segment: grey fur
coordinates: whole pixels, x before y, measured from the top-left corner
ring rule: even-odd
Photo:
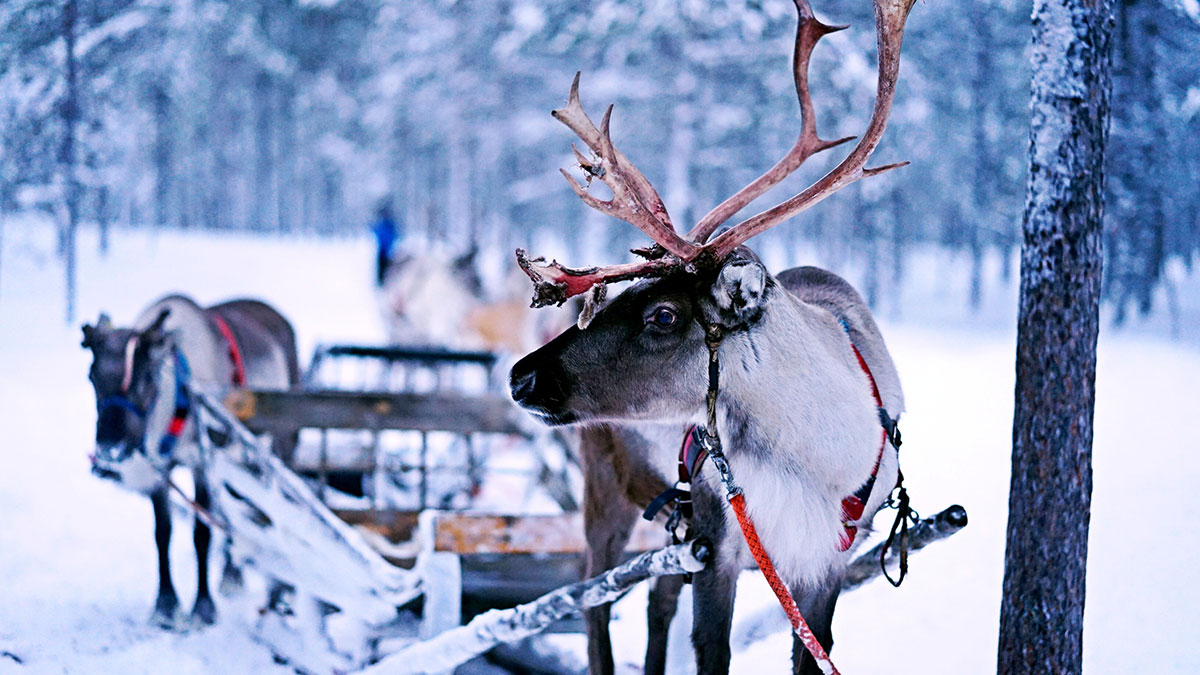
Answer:
[[[740,248],[722,268],[704,276],[682,272],[635,284],[599,311],[586,332],[573,328],[514,365],[511,378],[514,399],[550,424],[601,422],[642,425],[646,421],[683,427],[704,420],[708,353],[701,324],[718,324],[726,333],[720,346],[721,392],[718,401],[718,429],[763,543],[826,648],[832,645],[830,626],[842,575],[853,551],[839,552],[841,500],[865,482],[878,455],[880,428],[870,387],[851,346],[858,347],[878,385],[885,408],[894,419],[903,411],[903,397],[896,369],[866,304],[848,283],[830,272],[806,266],[769,276],[752,251]],[[696,511],[692,532],[714,542],[715,560],[696,576],[694,642],[700,674],[727,672],[729,659],[729,623],[737,574],[752,562],[711,466],[692,480]],[[885,452],[859,528],[861,541],[895,481],[898,469],[895,453]],[[616,464],[649,467],[671,466],[679,441],[640,446],[633,443],[618,449],[630,453],[651,452],[654,456],[634,460],[610,452]],[[799,653],[793,663],[797,673],[819,672],[812,660]],[[608,674],[611,662],[593,663],[591,672]]]

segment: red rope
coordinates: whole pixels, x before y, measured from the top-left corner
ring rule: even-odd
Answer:
[[[813,657],[821,671],[827,675],[840,675],[838,671],[802,616],[794,599],[778,575],[758,536],[755,528],[747,514],[743,495],[739,493],[730,497],[729,501],[733,508],[747,544],[755,560],[788,617],[794,633]]]

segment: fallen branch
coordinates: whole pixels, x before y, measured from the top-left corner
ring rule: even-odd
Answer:
[[[363,671],[374,675],[408,673],[434,673],[445,672],[501,643],[509,643],[540,632],[557,620],[615,600],[632,585],[651,577],[701,571],[710,554],[710,547],[697,541],[645,553],[597,577],[555,590],[529,603],[505,610],[492,610],[476,617],[466,625],[442,633],[428,640],[414,644]]]
[[[915,552],[934,542],[953,535],[967,525],[968,519],[966,509],[959,505],[952,505],[934,516],[920,521],[909,532],[909,553]],[[851,563],[842,584],[842,592],[852,590],[881,575],[880,555],[886,542],[881,542]],[[894,545],[887,557],[886,564],[890,567],[897,563],[899,555],[898,546]]]

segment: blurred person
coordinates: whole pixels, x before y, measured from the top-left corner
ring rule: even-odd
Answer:
[[[386,274],[391,263],[393,250],[396,244],[403,236],[403,227],[397,223],[392,214],[391,207],[385,204],[378,207],[376,219],[371,228],[377,243],[377,259],[376,284],[379,288],[383,286]]]

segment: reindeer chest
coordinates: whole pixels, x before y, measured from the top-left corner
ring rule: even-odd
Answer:
[[[753,523],[762,544],[783,580],[790,584],[816,585],[847,558],[839,546],[841,534],[841,495],[834,489],[812,484],[802,473],[743,457],[729,460],[743,493],[747,514]],[[739,567],[749,567],[755,564],[734,512],[726,500],[722,498],[724,525],[724,550],[729,551]],[[713,490],[724,491],[715,475],[706,478]]]

